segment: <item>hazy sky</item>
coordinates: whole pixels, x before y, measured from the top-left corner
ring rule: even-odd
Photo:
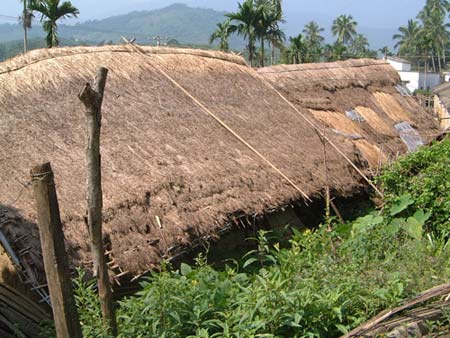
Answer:
[[[405,24],[409,18],[413,18],[424,4],[426,0],[378,0],[374,1],[364,0],[284,0],[285,15],[291,27],[297,24],[302,27],[307,19],[325,23],[330,21],[339,14],[348,13],[352,14],[361,26],[373,28],[392,28]],[[118,14],[123,14],[135,10],[160,8],[175,3],[185,3],[193,6],[211,8],[228,11],[236,10],[238,0],[72,0],[73,4],[79,8],[81,12],[80,20],[100,18]],[[0,0],[0,15],[17,16],[20,11],[20,0]],[[7,22],[7,18],[0,17],[0,22]]]

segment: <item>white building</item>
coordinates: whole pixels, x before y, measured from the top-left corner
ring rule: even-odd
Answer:
[[[430,90],[438,86],[442,83],[441,76],[439,73],[433,73],[415,72],[411,71],[409,72],[403,71],[399,71],[399,74],[402,81],[411,92],[413,92],[418,89]]]
[[[442,83],[441,75],[438,73],[436,73],[412,71],[411,64],[409,61],[396,57],[386,57],[386,61],[392,65],[398,72],[400,76],[401,80],[412,93],[416,90],[420,89],[429,90],[434,88]]]
[[[397,57],[393,57],[389,56],[385,58],[387,62],[391,64],[395,70],[396,69],[398,71],[411,71],[411,63],[408,61]]]

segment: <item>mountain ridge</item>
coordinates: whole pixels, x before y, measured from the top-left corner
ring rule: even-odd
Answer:
[[[217,23],[224,21],[226,12],[212,9],[197,7],[192,7],[185,4],[177,3],[159,9],[135,11],[125,14],[116,15],[101,19],[87,21],[73,25],[59,25],[60,38],[74,43],[87,44],[94,44],[117,43],[122,41],[121,37],[134,38],[141,44],[156,44],[155,37],[159,36],[163,38],[163,42],[170,40],[175,41],[181,44],[208,47],[210,36],[216,28]],[[313,19],[326,28],[324,35],[328,43],[333,40],[330,29],[332,18],[328,16],[304,12],[302,17],[295,21],[291,20],[283,25],[288,37],[301,33],[304,23]],[[392,47],[392,36],[397,29],[386,29],[369,28],[359,25],[359,31],[367,35],[372,48],[376,49],[386,45]],[[23,32],[21,25],[2,24],[0,28],[0,43],[11,42],[17,42],[22,39]],[[230,40],[231,49],[242,50],[246,44],[240,37],[232,36]],[[39,24],[35,24],[29,35],[30,39],[37,38],[43,38],[45,34]]]

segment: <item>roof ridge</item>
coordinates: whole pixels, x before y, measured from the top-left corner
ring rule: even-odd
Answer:
[[[64,47],[60,48],[33,50],[26,54],[22,54],[0,63],[0,75],[20,70],[34,64],[63,57],[67,57],[85,54],[110,53],[121,53],[140,54],[126,45],[119,45],[117,46],[103,46],[99,47],[93,46]],[[139,46],[145,54],[164,55],[182,55],[195,56],[209,58],[241,65],[247,65],[243,57],[232,53],[228,53],[220,51],[211,51],[200,49],[165,47]]]

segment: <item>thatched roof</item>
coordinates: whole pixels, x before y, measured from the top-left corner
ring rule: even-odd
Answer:
[[[191,243],[199,238],[214,237],[237,215],[256,215],[303,198],[298,191],[269,166],[208,115],[157,70],[164,70],[198,99],[311,197],[317,196],[325,186],[322,144],[316,132],[250,68],[246,66],[242,58],[228,54],[185,49],[141,48],[142,53],[128,46],[116,47],[83,47],[36,51],[0,64],[0,203],[16,221],[7,224],[3,230],[13,243],[23,243],[15,240],[31,229],[36,217],[32,191],[22,186],[29,181],[29,168],[44,161],[51,161],[54,169],[62,216],[71,257],[75,264],[86,264],[89,260],[85,213],[85,131],[84,108],[76,96],[85,83],[91,80],[98,66],[105,66],[110,70],[103,110],[102,144],[105,233],[116,264],[133,276],[155,266],[162,257],[170,257],[173,248]],[[360,176],[328,145],[331,188],[339,195],[345,196],[364,186]],[[328,130],[327,135],[352,161],[365,170],[368,164],[348,138]],[[302,108],[304,114],[310,113]]]
[[[405,121],[413,127],[405,133],[412,133],[411,137],[416,137],[417,131],[425,142],[438,132],[437,124],[430,115],[425,112],[412,97],[405,95],[401,87],[401,81],[397,71],[384,60],[362,59],[356,59],[341,62],[275,66],[260,69],[259,73],[300,109],[308,110],[316,120],[325,128],[329,128],[353,141],[356,146],[373,167],[379,162],[386,162],[390,159],[407,150],[405,143],[399,138],[399,125]],[[408,142],[408,135],[401,134],[404,140]]]
[[[438,86],[433,89],[433,93],[438,96],[440,100],[444,105],[446,108],[450,108],[450,83],[448,82],[446,82]]]

